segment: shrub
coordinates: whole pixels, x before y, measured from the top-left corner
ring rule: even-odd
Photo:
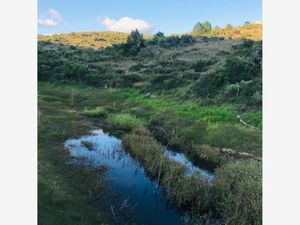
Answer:
[[[202,59],[201,59],[194,63],[193,68],[196,72],[202,72],[206,70],[208,66],[213,65],[216,61],[216,59],[214,58],[207,57]]]
[[[103,108],[101,107],[97,107],[93,109],[89,109],[85,108],[84,111],[80,114],[82,114],[89,117],[101,117],[106,115],[106,110]]]
[[[241,127],[236,125],[226,124],[218,124],[218,125],[209,129],[209,141],[211,145],[223,148],[231,148],[235,150],[248,152],[260,155],[261,153],[262,137],[260,133],[255,130]]]
[[[207,123],[199,121],[197,121],[192,124],[192,125],[182,129],[179,131],[179,135],[184,141],[189,142],[197,143],[201,143],[205,140],[205,136],[207,131]]]
[[[141,48],[145,47],[145,41],[142,34],[141,35],[137,29],[133,31],[132,31],[128,37],[127,36],[127,41],[126,43],[121,45],[121,49],[123,49],[123,51],[124,55],[129,56],[133,56],[137,55]]]
[[[212,27],[210,22],[207,21],[203,23],[198,22],[194,27],[193,29],[193,33],[197,35],[208,33],[210,30],[211,32]]]
[[[143,127],[144,123],[139,119],[132,115],[128,114],[114,114],[109,116],[107,122],[113,126],[123,130],[131,130]]]
[[[262,224],[262,167],[260,163],[252,162],[247,162],[243,162],[229,163],[216,170],[216,181],[213,187],[213,191],[215,198],[215,204],[218,211],[221,212],[221,216],[223,219],[223,223],[231,225],[238,224],[244,225],[249,224]]]
[[[159,31],[160,32],[156,32],[158,33],[154,34],[153,40],[153,43],[158,44],[161,40],[165,39],[164,33]]]
[[[256,69],[254,65],[247,59],[242,57],[236,56],[234,56],[227,59],[225,65],[226,81],[230,83],[239,82],[242,80],[249,80],[253,78],[256,74]]]
[[[196,81],[194,83],[191,87],[191,92],[194,96],[199,97],[206,98],[206,99],[214,97],[222,86],[223,86],[224,82],[224,75],[223,71],[217,68],[211,71],[203,72],[200,74],[200,78]]]

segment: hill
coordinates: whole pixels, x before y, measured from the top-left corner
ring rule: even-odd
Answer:
[[[95,48],[95,49],[108,47],[117,44],[125,43],[128,35],[128,33],[116,32],[71,32],[73,33],[64,34],[42,35],[38,35],[38,40],[57,44],[84,47]],[[223,37],[227,39],[241,40],[246,39],[258,41],[262,40],[262,24],[248,24],[243,26],[233,27],[231,26],[223,28],[215,28],[207,32],[203,33],[191,32],[191,35],[196,36],[219,37]],[[144,38],[148,40],[154,37],[152,35],[144,35]],[[168,35],[171,36],[176,36],[174,35]]]
[[[68,136],[73,137],[73,132],[81,132],[88,124],[107,128],[109,132],[119,134],[126,148],[141,164],[150,175],[159,181],[169,198],[180,208],[187,211],[202,222],[198,224],[224,224],[262,224],[261,176],[262,136],[262,41],[224,39],[224,37],[194,37],[189,35],[167,36],[160,32],[145,40],[137,31],[133,31],[124,42],[100,49],[87,44],[89,36],[80,35],[80,44],[63,44],[60,38],[55,44],[50,40],[39,40],[38,47],[39,113],[40,117],[39,128],[42,150],[42,158],[46,161],[61,162],[65,176],[65,151],[48,151],[48,146],[55,146]],[[164,159],[163,150],[165,146],[184,153],[197,166],[203,165],[215,172],[216,179],[211,185],[196,176],[188,177],[184,176],[184,170],[176,163]],[[81,179],[79,187],[73,187],[86,193],[87,187],[99,186],[91,182]],[[69,195],[71,200],[69,214],[77,213],[78,206],[76,196]],[[48,193],[58,188],[44,188],[41,199],[45,202],[49,201]],[[52,210],[60,215],[61,210],[53,204]],[[83,173],[76,174],[92,181],[96,180],[88,177]],[[48,171],[44,170],[42,177],[49,177]],[[103,41],[93,39],[100,47]],[[69,33],[65,39],[72,39]],[[81,205],[88,211],[88,205]],[[89,217],[95,218],[92,211]],[[45,206],[45,213],[50,210]]]
[[[216,28],[212,29],[208,32],[201,33],[197,32],[192,32],[190,33],[194,36],[206,36],[210,37],[214,36],[219,37],[223,37],[227,39],[231,39],[240,40],[246,39],[258,41],[262,40],[262,24],[254,23],[249,23],[251,24],[247,24],[240,26],[235,27],[229,25],[224,28]]]
[[[39,80],[66,82],[79,82],[100,87],[137,87],[146,92],[167,93],[183,98],[192,99],[200,98],[205,102],[239,102],[248,105],[261,105],[261,59],[262,49],[261,42],[230,40],[214,37],[192,37],[187,35],[166,37],[157,37],[145,41],[145,46],[135,53],[123,54],[125,44],[121,44],[101,50],[62,44],[64,40],[72,39],[75,34],[68,34],[65,39],[60,39],[60,45],[46,41],[39,41],[38,49],[39,65]],[[88,45],[90,36],[81,34],[82,45]],[[103,45],[102,41],[98,41],[98,46]],[[56,40],[54,35],[51,39]]]
[[[128,33],[116,32],[73,32],[71,33],[63,34],[43,35],[39,35],[38,40],[39,41],[43,41],[64,45],[68,45],[84,47],[97,48],[103,48],[111,46],[115,44],[125,43],[128,35],[130,35]],[[145,38],[150,38],[151,36],[146,34]]]

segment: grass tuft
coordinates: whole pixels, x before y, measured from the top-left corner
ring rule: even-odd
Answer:
[[[81,114],[89,117],[101,117],[105,116],[107,112],[106,111],[104,108],[100,107],[97,107],[93,109],[89,109],[85,108]]]
[[[144,122],[136,117],[130,114],[126,114],[120,113],[122,114],[113,114],[108,117],[107,122],[111,125],[117,128],[124,130],[131,130],[135,129],[142,128],[144,124]]]

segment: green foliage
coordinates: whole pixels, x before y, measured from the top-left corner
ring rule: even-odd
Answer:
[[[198,121],[195,121],[192,125],[184,128],[180,130],[178,135],[185,141],[188,143],[202,143],[206,140],[205,139],[207,132],[207,123]]]
[[[142,42],[140,32],[134,31],[128,40],[130,44],[124,44],[128,50],[124,57],[123,44],[101,50],[86,49],[78,47],[72,47],[61,45],[56,45],[50,42],[39,42],[38,49],[39,53],[38,76],[39,80],[47,81],[83,83],[98,87],[111,87],[115,88],[132,87],[138,87],[144,92],[173,95],[185,99],[200,99],[206,104],[235,103],[255,107],[261,107],[261,77],[262,47],[261,42],[245,41],[239,45],[223,40],[217,45],[227,50],[216,51],[215,40],[209,38],[206,45],[199,47],[203,39],[195,39],[188,35],[166,37],[159,32],[153,40]],[[133,46],[133,53],[130,49],[128,46]],[[135,57],[128,57],[127,53],[131,54]],[[159,41],[155,43],[154,39]]]
[[[86,131],[82,126],[89,128],[88,123],[78,117],[78,112],[84,111],[85,107],[89,106],[88,111],[93,111],[100,107],[108,112],[119,113],[110,115],[107,120],[114,131],[122,130],[122,140],[128,151],[144,166],[148,174],[166,190],[166,194],[177,206],[187,210],[197,217],[203,219],[203,224],[208,223],[213,218],[218,218],[221,224],[258,224],[261,219],[261,199],[259,199],[261,181],[257,177],[261,176],[261,163],[255,162],[255,158],[251,158],[248,162],[245,158],[228,156],[221,151],[221,147],[233,148],[236,152],[243,151],[254,153],[258,157],[261,153],[261,131],[242,126],[236,117],[237,113],[236,108],[232,106],[203,106],[201,101],[182,101],[170,96],[147,96],[134,89],[93,88],[86,85],[70,84],[59,84],[39,82],[39,108],[42,112],[39,127],[42,139],[39,143],[46,149],[56,143],[64,141],[66,137],[81,134]],[[51,189],[42,187],[41,200],[41,221],[46,221],[76,224],[76,209],[79,205],[83,208],[77,213],[87,216],[85,224],[93,224],[97,217],[92,208],[87,208],[87,203],[81,201],[85,196],[87,188],[96,187],[93,182],[98,180],[84,173],[78,172],[69,173],[65,166],[58,168],[56,173],[49,172],[49,169],[39,170],[43,175],[55,174],[59,173],[64,176],[71,174],[66,184],[72,184],[73,189],[81,190],[79,195],[69,194],[69,200],[63,201],[60,205],[51,195]],[[185,168],[181,165],[162,156],[165,147],[153,138],[156,134],[165,137],[166,144],[173,138],[171,142],[184,147],[183,151],[197,165],[204,162],[208,165],[213,164],[212,168],[219,167],[216,171],[217,179],[209,185],[197,176],[188,177],[184,176]],[[261,123],[261,113],[254,110],[240,114],[241,118],[252,125]],[[43,154],[50,154],[53,161],[59,164],[65,159],[61,155],[66,151],[56,151],[42,151]],[[60,213],[61,209],[68,215],[75,215],[68,223],[65,215]],[[151,133],[144,128],[144,124],[149,126]],[[239,200],[245,198],[244,203]],[[58,193],[56,188],[53,193]],[[45,162],[39,165],[44,166]]]
[[[200,97],[207,99],[207,100],[213,98],[224,84],[225,77],[223,71],[218,68],[214,69],[216,70],[212,70],[205,72],[200,73],[200,78],[196,81],[194,83],[191,87],[190,91],[193,96]]]
[[[168,36],[166,38],[162,32],[157,32],[159,33],[155,34],[153,39],[148,41],[149,44],[154,45],[159,45],[160,47],[167,48],[177,47],[182,46],[186,46],[191,44],[195,42],[193,36],[186,34],[180,36],[176,35]]]
[[[131,130],[143,127],[143,121],[142,121],[134,116],[133,116],[129,114],[113,114],[109,116],[107,122],[113,126],[123,130]]]
[[[153,43],[157,43],[156,44],[160,42],[161,40],[165,39],[164,33],[159,31],[159,32],[156,33],[153,38]]]
[[[202,72],[206,70],[207,68],[208,67],[214,64],[217,60],[215,58],[205,57],[207,58],[202,58],[194,63],[193,67],[196,72]]]
[[[229,148],[254,154],[258,154],[261,152],[262,138],[261,134],[255,130],[250,130],[240,126],[227,124],[218,124],[218,125],[210,128],[208,133],[209,141],[210,145],[214,146],[218,146],[222,148]]]
[[[133,31],[132,31],[128,37],[127,38],[127,42],[124,44],[120,45],[120,48],[123,50],[123,54],[127,56],[133,56],[137,55],[141,48],[145,47],[145,41],[142,34],[141,35],[137,29]]]
[[[211,31],[212,27],[210,22],[207,21],[203,23],[199,22],[195,25],[192,32],[195,34],[200,35],[205,33],[209,33],[207,32]]]
[[[106,111],[103,107],[95,107],[97,108],[89,109],[85,108],[83,112],[81,113],[84,115],[90,117],[100,117],[105,116],[107,112]]]
[[[215,203],[219,211],[222,212],[223,224],[239,224],[243,225],[250,224],[262,224],[262,167],[260,163],[250,162],[237,162],[228,164],[216,170],[217,180],[213,188],[216,198]]]
[[[227,59],[225,66],[226,80],[228,83],[239,82],[243,80],[250,80],[253,76],[257,75],[255,74],[257,69],[250,61],[245,58],[237,56],[235,56]]]
[[[96,208],[97,200],[104,190],[104,185],[103,180],[87,169],[82,167],[75,167],[65,162],[70,160],[68,153],[63,147],[63,142],[68,138],[79,134],[78,133],[86,131],[86,125],[78,115],[70,112],[79,102],[75,100],[71,109],[68,99],[72,92],[75,93],[74,89],[65,87],[61,89],[50,85],[39,85],[39,102],[38,106],[39,110],[38,127],[38,224],[54,224],[77,225],[104,224],[106,221]]]
[[[200,23],[197,23],[191,33],[194,36],[198,36],[217,37],[221,37],[226,39],[241,40],[247,39],[250,40],[261,41],[262,39],[262,24],[249,23],[245,23],[244,25],[235,27],[229,24],[223,28],[221,28],[217,26],[210,30],[208,25],[208,29],[205,28],[201,28]],[[203,27],[203,23],[202,26]]]

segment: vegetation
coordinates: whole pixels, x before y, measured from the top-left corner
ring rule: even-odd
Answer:
[[[193,29],[193,33],[198,34],[203,34],[207,33],[211,31],[212,27],[210,22],[207,21],[203,23],[198,22],[194,27]]]
[[[108,121],[109,123],[117,128],[124,130],[130,130],[142,127],[143,126],[143,122],[135,117],[129,114],[113,114],[109,116]]]
[[[75,33],[64,34],[42,35],[38,36],[39,41],[51,42],[51,43],[64,45],[75,46],[85,47],[96,48],[102,48],[111,46],[115,44],[125,43],[127,38],[128,34],[124,33],[114,32],[74,32]]]
[[[71,225],[76,224],[80,225],[84,224],[88,225],[93,224],[107,224],[104,216],[97,211],[95,207],[97,201],[101,196],[105,188],[104,183],[93,169],[86,167],[78,168],[65,163],[69,157],[63,146],[64,140],[74,135],[79,135],[84,133],[87,129],[86,121],[74,113],[71,113],[70,100],[71,102],[72,91],[68,91],[68,96],[63,95],[61,96],[49,93],[45,94],[43,87],[39,85],[38,138],[38,223],[46,225],[57,224],[62,224]]]
[[[246,39],[258,41],[262,40],[262,24],[254,23],[245,23],[244,25],[235,27],[229,24],[224,28],[220,28],[218,27],[212,28],[210,23],[209,22],[201,23],[200,22],[195,25],[193,31],[190,33],[194,36],[199,36],[218,37],[222,37],[228,39],[235,39],[239,40]]]
[[[86,107],[82,113],[83,115],[91,117],[101,117],[106,115],[106,110],[103,108],[101,107],[97,107],[93,109],[87,109]]]
[[[40,41],[38,47],[39,109],[40,116],[39,127],[39,162],[43,162],[39,169],[39,196],[41,203],[40,217],[44,224],[59,223],[70,224],[79,217],[74,216],[78,202],[85,202],[79,214],[84,216],[85,224],[94,224],[104,222],[102,216],[93,209],[88,214],[84,211],[94,207],[85,190],[102,195],[104,184],[94,184],[93,174],[96,172],[83,167],[72,179],[72,173],[78,170],[64,163],[69,155],[59,149],[66,138],[84,133],[89,124],[103,124],[107,129],[120,135],[126,148],[145,168],[150,177],[164,188],[170,200],[179,207],[190,212],[204,223],[215,222],[222,224],[261,224],[262,203],[261,199],[262,113],[262,41],[240,40],[231,40],[209,35],[215,30],[210,28],[209,23],[195,25],[194,32],[203,32],[199,38],[197,34],[190,35],[166,36],[160,31],[151,38],[144,38],[136,29],[121,43],[116,43],[104,49],[86,48],[81,45],[61,44],[62,40]],[[164,145],[181,151],[196,165],[204,164],[215,171],[216,179],[211,185],[196,175],[189,177],[184,176],[185,168],[181,165],[164,157],[163,153]],[[60,213],[61,207],[69,207],[63,219]],[[50,179],[46,175],[49,169]],[[62,179],[57,185],[56,179]],[[229,26],[225,29],[236,29]],[[48,215],[49,210],[53,216]]]
[[[224,214],[221,218],[226,218],[223,224],[262,224],[262,211],[261,207],[262,197],[262,167],[260,164],[251,162],[238,162],[236,163],[229,163],[216,171],[218,178],[213,188],[214,190],[214,195],[217,197],[216,202],[218,210]]]

